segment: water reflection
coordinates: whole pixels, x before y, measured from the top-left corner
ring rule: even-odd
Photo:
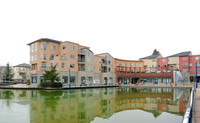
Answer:
[[[35,91],[37,90],[29,91],[19,91],[21,90],[6,91],[4,90],[0,91],[0,101],[9,101],[23,105],[29,105],[30,109],[29,110],[30,123],[56,123],[54,122],[60,123],[64,122],[77,123],[88,123],[92,121],[97,117],[100,117],[104,119],[108,119],[110,117],[115,113],[120,112],[127,110],[131,110],[136,109],[142,110],[146,112],[152,113],[155,118],[159,116],[163,112],[168,112],[174,114],[183,115],[184,111],[186,108],[189,99],[190,89],[183,89],[161,88],[144,88],[140,89],[134,88],[106,88],[102,89],[86,89],[74,90],[52,91]],[[13,114],[13,122],[14,120],[16,114]],[[4,103],[0,103],[1,105],[5,105]],[[11,100],[15,100],[14,102]],[[23,103],[20,102],[27,102]],[[9,107],[9,105],[6,106]]]

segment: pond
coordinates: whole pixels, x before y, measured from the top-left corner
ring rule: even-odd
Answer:
[[[184,113],[188,103],[190,93],[190,89],[159,88],[130,88],[112,88],[90,89],[79,89],[73,90],[53,91],[31,90],[0,90],[0,123],[65,123],[122,123],[165,123],[181,123]]]

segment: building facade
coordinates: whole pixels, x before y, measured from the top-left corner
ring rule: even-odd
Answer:
[[[68,85],[70,80],[71,85],[90,85],[97,84],[112,85],[115,80],[115,76],[113,70],[113,57],[109,54],[107,53],[94,55],[94,54],[90,49],[89,47],[83,46],[76,43],[71,42],[67,41],[63,42],[55,40],[49,39],[43,38],[45,39],[40,39],[36,41],[32,42],[28,44],[30,47],[30,55],[31,61],[30,59],[31,69],[31,81],[32,85],[36,85],[39,83],[44,81],[44,79],[43,75],[45,70],[50,70],[54,66],[56,65],[57,72],[59,73],[60,77],[61,80],[64,85]]]
[[[158,71],[163,71],[176,70],[181,72],[183,76],[187,76],[185,77],[188,78],[188,75],[190,79],[186,79],[186,81],[191,81],[191,82],[196,80],[196,62],[197,64],[197,80],[199,83],[200,79],[200,66],[199,62],[200,58],[200,55],[192,55],[191,51],[186,51],[188,52],[183,52],[175,54],[171,56],[166,57],[158,58],[157,62],[158,64]]]
[[[23,82],[21,81],[26,81],[31,79],[30,73],[31,67],[29,64],[23,63],[24,64],[20,64],[12,67],[12,68],[14,75],[13,80],[18,83]]]
[[[156,72],[157,70],[157,63],[158,65],[157,61],[159,61],[157,59],[162,57],[162,55],[160,54],[154,54],[156,55],[152,55],[142,58],[138,59],[141,61],[145,61],[144,62],[145,71],[148,73],[152,72]]]

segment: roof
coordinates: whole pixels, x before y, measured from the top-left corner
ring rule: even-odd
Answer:
[[[162,54],[154,54],[156,55],[152,55],[142,58],[139,59],[154,59],[160,56]]]
[[[29,64],[23,63],[24,64],[20,64],[13,67],[25,67],[30,68],[31,66]]]
[[[142,62],[144,61],[132,60],[126,60],[122,59],[114,58],[115,60],[127,62]]]
[[[53,39],[46,38],[43,38],[39,39],[28,44],[26,45],[29,45],[35,42],[40,41],[47,41],[57,43],[61,43],[62,41],[55,40]]]
[[[110,55],[113,59],[113,56],[111,54],[107,53],[103,53],[99,54],[95,54],[95,56],[99,56],[106,55]]]
[[[191,51],[187,51],[185,52],[178,53],[167,57],[176,57],[185,56],[189,56],[191,53]]]

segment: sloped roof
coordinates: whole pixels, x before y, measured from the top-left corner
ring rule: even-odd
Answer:
[[[48,38],[43,38],[39,39],[28,44],[26,45],[29,45],[35,42],[39,41],[43,41],[43,40],[56,43],[61,43],[63,41],[60,41]]]
[[[99,54],[95,54],[95,56],[108,55],[110,55],[113,59],[113,56],[109,53],[103,53]]]
[[[176,57],[185,56],[189,56],[191,53],[191,51],[187,51],[185,52],[181,52],[167,57]]]
[[[162,54],[154,54],[156,55],[152,55],[142,58],[139,59],[154,59],[160,56]]]
[[[24,64],[20,64],[13,67],[25,67],[30,68],[31,66],[29,64],[23,63]]]

